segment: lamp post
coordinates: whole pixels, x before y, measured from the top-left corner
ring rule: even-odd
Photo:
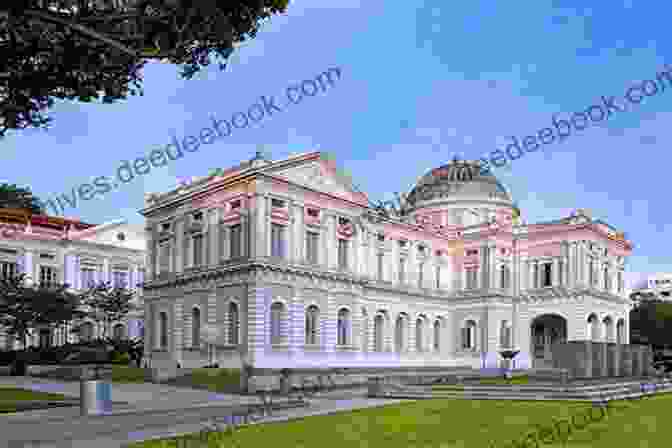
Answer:
[[[518,344],[517,338],[520,291],[520,258],[518,244],[519,236],[525,232],[525,228],[517,222],[512,227],[512,246],[513,266],[512,311],[512,327],[510,347],[512,352],[514,352],[511,358],[511,368],[515,367],[515,362],[513,358],[521,351],[516,348]]]

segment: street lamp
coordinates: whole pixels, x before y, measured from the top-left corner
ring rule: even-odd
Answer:
[[[512,326],[510,346],[511,350],[507,351],[511,361],[511,368],[515,367],[515,363],[514,358],[520,351],[517,347],[518,342],[516,337],[518,329],[518,322],[520,291],[520,268],[518,242],[520,235],[526,233],[526,227],[518,223],[514,223],[511,230],[512,234],[513,277],[512,306]]]

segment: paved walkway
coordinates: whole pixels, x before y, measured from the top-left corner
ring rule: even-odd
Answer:
[[[131,442],[197,432],[208,422],[221,420],[231,414],[231,407],[243,404],[260,404],[259,397],[208,393],[207,391],[154,384],[114,384],[113,389],[113,400],[126,402],[113,406],[113,415],[80,417],[78,407],[33,411],[0,416],[0,447],[17,448],[40,447],[76,448],[119,448]],[[305,408],[278,410],[258,423],[287,420],[401,402],[409,400],[371,399],[365,398],[366,388],[319,393],[309,400],[310,405]],[[35,390],[59,393],[75,398],[79,396],[79,383],[60,383],[55,381],[25,377],[11,378],[0,378],[0,386],[12,386]],[[284,400],[274,398],[274,403]]]

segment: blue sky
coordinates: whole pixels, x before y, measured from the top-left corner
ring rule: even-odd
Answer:
[[[210,113],[222,119],[247,108],[262,95],[281,95],[287,86],[338,66],[342,71],[341,80],[332,88],[203,148],[133,181],[100,198],[82,202],[65,214],[98,224],[121,217],[140,224],[144,192],[162,192],[174,187],[177,177],[205,175],[212,168],[227,167],[250,158],[261,143],[274,159],[317,149],[333,152],[341,165],[373,199],[390,199],[395,191],[405,191],[428,170],[455,157],[475,159],[506,144],[508,137],[530,135],[550,125],[553,114],[567,115],[598,103],[601,96],[622,95],[633,82],[654,78],[669,60],[668,20],[670,5],[628,1],[596,2],[599,6],[584,7],[584,2],[539,0],[518,8],[505,1],[446,2],[442,0],[399,2],[370,0],[291,0],[287,14],[267,20],[255,40],[237,50],[236,62],[223,73],[214,66],[192,80],[180,80],[177,67],[152,62],[144,71],[145,95],[112,105],[60,103],[50,111],[55,120],[51,131],[31,130],[11,134],[0,143],[0,180],[30,186],[39,197],[46,200],[102,175],[112,176],[121,161],[141,156],[170,141],[170,135],[193,134],[210,123]],[[672,230],[666,183],[672,155],[663,149],[672,143],[670,120],[672,93],[670,89],[583,131],[514,162],[509,169],[495,169],[495,174],[509,188],[529,222],[559,218],[578,208],[591,209],[594,216],[627,233],[636,246],[629,264],[632,272],[672,272],[669,236]]]

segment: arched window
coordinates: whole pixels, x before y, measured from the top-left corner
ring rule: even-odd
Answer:
[[[441,343],[440,345],[441,335],[441,321],[437,319],[434,323],[434,331],[433,338],[434,350],[438,352],[440,349]]]
[[[168,349],[168,317],[166,312],[161,312],[159,316],[159,333],[160,349]]]
[[[347,345],[349,342],[349,319],[350,321],[349,311],[344,308],[338,311],[337,332],[337,345]]]
[[[461,329],[462,331],[462,348],[466,350],[476,350],[476,324],[473,320],[469,320],[465,322],[465,327]]]
[[[614,329],[613,320],[608,316],[604,318],[603,322],[604,328],[605,342],[611,343],[614,342],[614,336],[613,331]]]
[[[116,324],[113,328],[113,338],[117,340],[120,340],[125,338],[126,334],[126,329],[124,325],[120,323]]]
[[[419,317],[416,321],[416,327],[415,331],[416,341],[416,351],[418,352],[422,352],[424,348],[424,343],[423,336],[424,338],[423,323],[423,319]]]
[[[282,331],[281,325],[283,314],[284,309],[284,305],[280,302],[274,302],[271,307],[271,344],[276,345],[282,343]]]
[[[239,344],[239,336],[240,320],[239,315],[238,304],[234,302],[230,302],[228,311],[229,315],[229,342],[231,345],[235,345]]]
[[[384,318],[382,314],[377,314],[374,320],[374,350],[377,352],[382,352],[384,349],[383,339],[384,337]]]
[[[405,351],[405,339],[406,339],[405,335],[406,317],[404,314],[400,314],[397,318],[395,325],[395,348],[398,353]]]
[[[624,319],[619,319],[617,322],[616,328],[617,336],[617,341],[615,341],[619,344],[625,344],[625,323]]]
[[[201,331],[201,316],[200,309],[195,306],[192,310],[191,321],[192,319],[192,347],[196,348],[200,347]]]
[[[94,327],[92,323],[90,322],[85,322],[80,326],[79,331],[79,337],[80,341],[85,342],[90,342],[93,338]]]
[[[319,315],[319,311],[316,305],[312,305],[307,308],[306,314],[305,339],[307,345],[314,345],[318,344],[318,335]]]
[[[600,331],[599,320],[595,314],[591,314],[588,318],[588,328],[590,340],[594,341],[596,342],[600,340]]]
[[[512,328],[508,320],[501,321],[500,334],[500,346],[503,348],[511,348],[511,334]]]

